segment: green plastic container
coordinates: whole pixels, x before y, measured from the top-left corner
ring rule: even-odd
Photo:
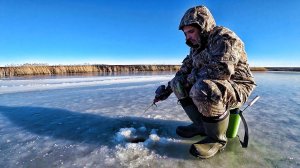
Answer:
[[[228,128],[226,134],[227,138],[233,138],[237,136],[238,131],[241,119],[239,113],[240,110],[239,109],[235,109],[230,111],[229,122]]]

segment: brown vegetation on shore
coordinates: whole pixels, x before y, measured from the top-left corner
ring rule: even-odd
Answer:
[[[251,71],[269,71],[264,67],[251,67],[251,69],[250,67]]]
[[[0,67],[0,78],[7,77],[17,76],[34,75],[53,75],[66,74],[85,73],[89,73],[93,72],[100,73],[104,73],[127,72],[150,71],[178,71],[181,65],[58,65],[54,66],[34,64],[23,64],[25,65],[15,66]],[[250,67],[251,71],[300,71],[300,67]]]
[[[25,75],[53,75],[64,74],[87,73],[96,72],[101,73],[122,72],[126,72],[149,71],[175,71],[179,70],[180,66],[178,65],[60,65],[56,66],[38,65],[30,65],[27,64],[19,66],[0,67],[0,77],[24,76]]]

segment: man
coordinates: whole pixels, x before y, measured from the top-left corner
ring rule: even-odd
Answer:
[[[190,153],[195,156],[201,158],[208,158],[213,156],[219,151],[225,148],[227,142],[226,133],[228,127],[229,117],[229,110],[241,107],[247,100],[250,94],[253,90],[255,86],[254,80],[247,63],[247,57],[243,43],[239,37],[233,32],[225,27],[217,26],[213,17],[208,9],[204,6],[197,6],[187,10],[180,23],[179,30],[183,31],[186,38],[186,43],[190,48],[190,53],[183,61],[180,69],[176,74],[174,78],[169,82],[167,88],[163,85],[156,90],[155,102],[167,99],[173,91],[184,110],[193,123],[187,126],[181,126],[177,127],[176,132],[180,137],[190,138],[197,135],[207,135],[204,139],[192,145],[190,149]]]

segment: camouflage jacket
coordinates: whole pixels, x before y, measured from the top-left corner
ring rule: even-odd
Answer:
[[[247,63],[247,55],[244,48],[244,44],[236,34],[230,30],[224,27],[216,26],[210,32],[207,43],[205,49],[197,49],[191,48],[190,53],[183,61],[180,70],[176,74],[176,76],[183,75],[187,77],[189,82],[192,84],[198,79],[227,80],[232,81],[238,84],[244,84],[255,85],[255,83],[248,64]]]

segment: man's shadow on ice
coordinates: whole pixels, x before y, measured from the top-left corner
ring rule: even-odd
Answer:
[[[194,159],[188,152],[191,144],[200,139],[195,139],[191,141],[187,141],[177,136],[175,130],[178,125],[186,125],[189,123],[180,121],[168,120],[153,119],[138,117],[110,117],[93,114],[70,111],[62,109],[54,108],[34,107],[28,106],[14,107],[0,106],[0,113],[7,118],[14,124],[24,129],[25,130],[40,136],[47,136],[59,139],[63,139],[77,142],[108,146],[109,148],[113,148],[119,143],[115,141],[117,133],[122,128],[130,128],[132,127],[137,129],[141,127],[146,128],[150,135],[150,130],[156,129],[158,137],[163,137],[167,139],[171,138],[172,140],[165,143],[160,143],[148,146],[148,148],[163,156],[185,159]],[[134,143],[132,142],[124,142],[127,143]]]

